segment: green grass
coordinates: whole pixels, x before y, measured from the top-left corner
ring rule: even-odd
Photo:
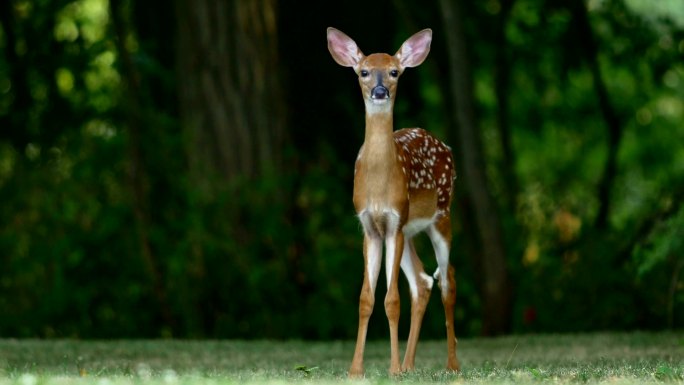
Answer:
[[[366,354],[366,379],[362,381],[347,381],[346,374],[353,350],[353,342],[254,341],[142,341],[0,340],[0,385],[83,384],[113,385],[124,384],[174,384],[291,383],[313,384],[324,383],[371,383],[526,384],[633,384],[684,383],[684,333],[602,333],[596,334],[533,336],[517,336],[489,339],[462,339],[459,344],[459,355],[463,369],[458,375],[443,371],[446,358],[446,345],[444,341],[421,341],[416,361],[417,370],[392,379],[388,375],[389,341],[369,341]]]

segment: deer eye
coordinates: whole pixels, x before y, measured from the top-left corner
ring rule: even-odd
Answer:
[[[361,70],[360,72],[360,76],[363,77],[367,77],[369,74],[370,73],[366,70]]]
[[[390,73],[391,76],[396,78],[399,75],[398,70],[391,70]]]

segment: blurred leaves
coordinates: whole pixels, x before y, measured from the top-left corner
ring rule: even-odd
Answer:
[[[364,52],[389,51],[415,29],[430,25],[436,34],[427,63],[403,76],[395,121],[402,126],[423,126],[445,139],[457,153],[456,124],[449,119],[445,43],[437,7],[400,2],[371,4],[349,1],[332,14],[318,3],[290,5],[282,1],[278,8],[278,76],[282,77],[287,134],[281,163],[256,178],[245,175],[228,180],[209,170],[201,176],[213,186],[209,194],[190,174],[191,133],[181,123],[181,112],[193,107],[179,104],[177,27],[173,12],[158,14],[167,2],[121,3],[131,29],[123,41],[140,76],[141,128],[139,164],[131,160],[130,84],[122,68],[107,0],[10,1],[0,4],[0,288],[0,336],[120,337],[351,338],[356,331],[357,301],[362,277],[361,230],[351,204],[353,163],[363,137],[363,112],[353,74],[335,66],[322,42],[327,23],[342,28],[357,40]],[[581,53],[584,42],[577,37],[570,1],[516,0],[504,26],[505,47],[496,44],[488,27],[501,12],[501,1],[473,2],[465,7],[476,94],[489,180],[505,221],[507,259],[515,286],[513,324],[515,332],[571,331],[593,329],[682,327],[684,323],[684,206],[684,63],[684,26],[677,2],[619,1],[587,1],[589,19],[598,47],[598,64],[623,127],[611,197],[612,211],[605,230],[592,226],[600,204],[595,191],[608,155],[606,128],[597,105],[595,81]],[[459,191],[454,203],[454,238],[452,256],[460,288],[456,316],[458,335],[477,334],[481,329],[481,276],[470,205]],[[511,166],[520,187],[509,208],[497,122],[496,73],[500,49],[507,50],[508,115],[515,161]],[[142,256],[130,178],[141,167],[150,252],[157,256],[160,284],[168,303],[169,319],[160,308]],[[443,338],[443,320],[440,300],[433,299],[424,323],[423,338]],[[387,335],[380,305],[369,330],[373,338]],[[419,240],[418,249],[429,271],[435,267],[428,241]],[[380,10],[388,16],[382,35],[368,28]],[[403,295],[402,320],[409,320],[408,296]],[[211,57],[194,58],[219,67],[243,63],[215,63]],[[654,375],[671,378],[667,367]],[[545,374],[533,368],[528,371],[535,378]],[[359,15],[360,6],[375,7]]]

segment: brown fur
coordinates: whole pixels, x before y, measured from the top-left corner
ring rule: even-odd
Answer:
[[[384,303],[390,331],[390,373],[394,374],[414,368],[415,354],[422,320],[432,287],[432,280],[425,275],[422,263],[416,254],[413,243],[410,239],[405,243],[404,227],[415,220],[415,231],[422,230],[427,223],[436,251],[440,250],[443,273],[448,262],[448,250],[451,240],[450,204],[452,199],[452,184],[455,174],[451,152],[447,146],[422,129],[404,129],[393,133],[393,106],[396,95],[398,79],[405,68],[420,65],[427,55],[433,32],[425,29],[409,38],[395,55],[381,54],[364,55],[350,38],[338,30],[328,28],[328,49],[338,64],[353,68],[359,76],[359,83],[366,108],[366,126],[364,142],[355,165],[353,203],[364,228],[364,279],[359,300],[359,321],[356,347],[349,373],[351,377],[363,376],[363,359],[368,323],[375,303],[374,292],[380,261],[383,242],[389,254],[394,249],[394,255],[387,255],[394,263],[386,267],[388,276],[388,289]],[[398,287],[398,277],[403,255],[411,259],[404,268],[413,283],[414,294],[411,311],[411,326],[403,366],[399,361],[398,326],[400,307]],[[455,301],[455,282],[453,278],[453,268],[449,266],[447,277],[442,277],[442,297],[447,322],[448,370],[458,370],[453,321],[453,309]],[[405,244],[410,249],[404,254]]]

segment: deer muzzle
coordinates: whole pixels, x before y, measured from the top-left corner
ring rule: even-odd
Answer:
[[[376,85],[371,91],[371,98],[374,99],[387,99],[390,97],[389,90],[385,87],[382,85]]]

